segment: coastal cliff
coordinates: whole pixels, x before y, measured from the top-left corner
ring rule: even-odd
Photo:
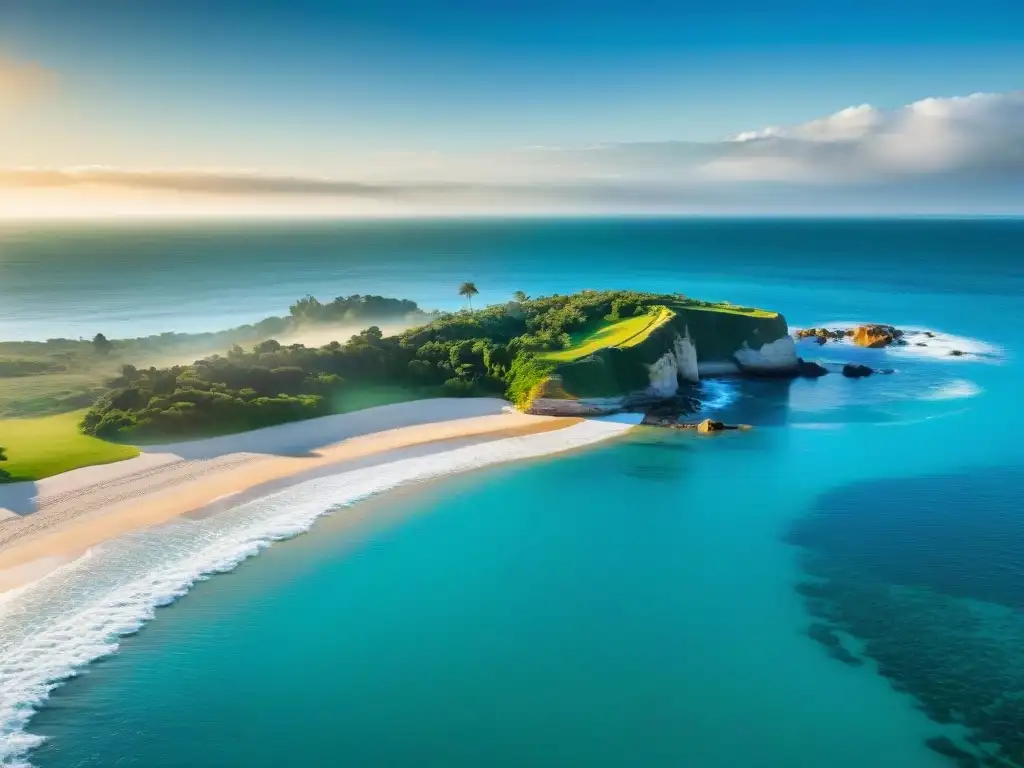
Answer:
[[[529,413],[579,416],[607,414],[622,410],[641,407],[677,396],[682,385],[699,383],[702,373],[734,373],[759,376],[792,375],[799,369],[799,359],[784,316],[773,312],[699,302],[668,302],[645,308],[651,318],[650,325],[620,343],[599,348],[573,358],[570,350],[558,354],[556,359],[539,358],[539,365],[549,364],[521,407]]]

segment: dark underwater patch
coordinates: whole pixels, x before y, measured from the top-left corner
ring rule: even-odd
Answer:
[[[786,539],[791,543],[811,549],[833,562],[863,571],[884,582],[925,587],[949,595],[994,602],[1024,611],[1024,470],[1013,468],[988,468],[974,473],[875,481],[837,489],[821,497],[808,515],[795,523]]]
[[[801,547],[800,563],[808,579],[795,586],[815,620],[807,634],[835,657],[845,660],[842,632],[862,640],[864,656],[872,658],[895,690],[913,695],[919,708],[940,727],[924,746],[961,766],[1024,766],[1024,505],[1024,475],[1016,468],[991,468],[972,473],[870,482],[842,488],[821,497],[807,516],[795,522],[786,540]]]

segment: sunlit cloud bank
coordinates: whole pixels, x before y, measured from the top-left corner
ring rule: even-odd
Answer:
[[[604,144],[585,147],[536,147],[489,153],[390,153],[361,157],[348,164],[350,172],[342,176],[261,173],[249,170],[133,169],[102,167],[0,169],[0,214],[23,215],[50,211],[68,216],[148,212],[194,213],[423,214],[465,213],[736,212],[963,212],[1024,213],[1024,92],[925,99],[891,111],[862,104],[804,124],[750,130],[714,143],[679,142]]]

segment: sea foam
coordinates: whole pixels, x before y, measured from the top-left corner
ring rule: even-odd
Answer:
[[[321,515],[398,486],[497,464],[571,450],[621,434],[640,420],[639,414],[606,419],[594,419],[559,430],[452,449],[309,480],[210,517],[197,519],[183,518],[113,540],[30,585],[0,596],[0,767],[28,767],[28,752],[43,739],[26,731],[30,718],[60,683],[77,674],[87,663],[116,652],[121,638],[138,631],[154,615],[155,609],[181,598],[196,582],[230,570],[271,544],[307,531]]]
[[[980,361],[998,363],[1004,360],[1004,350],[997,346],[981,340],[947,333],[919,326],[900,326],[905,332],[906,345],[892,345],[875,350],[855,346],[850,339],[833,340],[820,349],[823,355],[837,347],[849,346],[868,354],[873,353],[881,358],[925,360],[952,362]],[[842,321],[820,323],[815,326],[836,329],[853,328],[862,323]],[[816,355],[808,351],[818,348],[814,341],[804,339],[798,345],[800,351],[812,358]],[[963,353],[959,356],[950,354],[955,351]]]
[[[934,387],[922,396],[922,399],[931,400],[949,400],[967,398],[976,396],[982,392],[982,388],[972,381],[961,379],[957,379]]]
[[[707,414],[726,408],[738,398],[738,391],[734,382],[721,379],[701,379],[700,388],[702,405],[700,413]]]

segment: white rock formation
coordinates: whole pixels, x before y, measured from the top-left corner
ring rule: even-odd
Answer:
[[[649,385],[647,389],[649,394],[659,397],[673,397],[678,392],[679,378],[679,372],[675,356],[672,351],[668,351],[653,364],[649,368]]]
[[[699,383],[699,375],[696,349],[686,327],[685,335],[681,337],[677,334],[674,340],[672,350],[668,351],[649,368],[649,385],[646,392],[658,397],[672,397],[677,394],[680,381]]]
[[[697,358],[697,351],[691,339],[687,325],[684,337],[676,336],[674,343],[674,354],[680,379],[690,383],[698,383],[700,379]]]
[[[773,342],[765,344],[759,349],[753,350],[744,342],[743,346],[733,354],[741,369],[753,372],[774,373],[786,371],[793,369],[798,365],[798,356],[793,338],[787,335]]]

